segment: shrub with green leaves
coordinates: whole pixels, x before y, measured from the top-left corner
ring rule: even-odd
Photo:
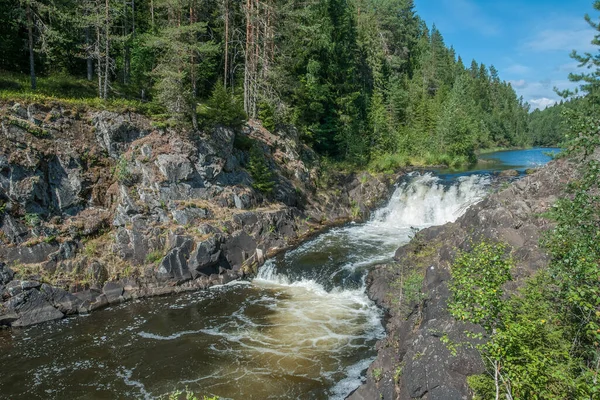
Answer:
[[[127,186],[131,184],[133,179],[133,175],[131,171],[129,163],[125,157],[121,157],[115,167],[115,176],[118,182]]]
[[[32,227],[39,225],[41,221],[39,214],[33,213],[26,213],[24,217],[25,222],[27,226]]]
[[[258,144],[254,144],[250,151],[250,156],[248,170],[254,182],[252,185],[255,189],[267,194],[272,193],[275,183],[274,176],[270,169],[264,154],[262,150]]]
[[[457,319],[480,324],[490,333],[497,325],[502,313],[502,297],[503,293],[502,285],[511,279],[511,271],[513,264],[511,258],[506,256],[506,245],[483,241],[474,245],[471,252],[459,252],[452,266],[452,279],[449,286],[452,292],[452,299],[449,305],[450,313]]]
[[[492,304],[496,318],[486,325],[494,327],[486,344],[478,347],[487,366],[487,374],[469,377],[469,383],[475,394],[475,399],[501,398],[514,399],[593,399],[600,395],[598,376],[600,367],[600,162],[588,157],[598,145],[600,125],[592,120],[582,123],[583,119],[572,120],[577,134],[566,154],[581,161],[581,178],[569,185],[569,194],[557,202],[547,216],[555,220],[555,228],[547,234],[542,243],[552,257],[549,266],[525,282],[519,293],[504,301],[483,299],[484,304]],[[495,274],[480,276],[489,282],[473,288],[494,286]],[[453,303],[453,315],[459,318],[473,316],[463,312]],[[477,291],[470,301],[480,301],[481,293]],[[472,321],[484,320],[476,315]],[[467,301],[464,295],[460,295],[462,302]]]

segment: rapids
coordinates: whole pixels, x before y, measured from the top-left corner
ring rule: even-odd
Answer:
[[[443,181],[431,174],[414,173],[404,178],[385,207],[376,211],[368,222],[332,229],[266,263],[252,282],[240,282],[178,297],[147,299],[110,308],[87,317],[81,317],[10,332],[0,332],[0,395],[11,399],[54,398],[86,399],[101,398],[157,398],[173,391],[187,388],[197,394],[236,399],[342,399],[360,384],[362,375],[375,355],[375,342],[385,334],[381,322],[381,313],[365,294],[365,278],[370,266],[390,260],[398,246],[408,241],[415,230],[456,220],[470,205],[482,200],[491,182],[487,175],[463,176],[451,181]]]

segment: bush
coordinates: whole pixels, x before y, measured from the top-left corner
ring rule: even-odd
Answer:
[[[155,264],[162,260],[165,256],[165,252],[162,250],[155,250],[147,254],[146,259],[146,263],[151,264]]]
[[[401,168],[406,167],[410,165],[410,159],[403,154],[383,154],[373,159],[370,164],[369,169],[374,172],[382,172],[391,173]]]
[[[242,151],[250,151],[254,144],[254,140],[247,136],[243,134],[237,134],[236,132],[234,139],[234,148],[235,148]]]
[[[208,126],[222,125],[234,128],[239,128],[246,122],[247,116],[243,109],[243,106],[238,98],[234,96],[225,88],[220,81],[215,86],[211,95],[205,106],[200,112],[201,117]]]
[[[510,271],[513,264],[512,260],[505,255],[506,246],[502,244],[494,244],[483,241],[473,247],[472,252],[459,252],[452,266],[452,279],[449,285],[452,292],[452,299],[449,305],[450,313],[459,320],[466,320],[476,324],[481,324],[490,334],[497,325],[501,317],[503,304],[502,299],[502,285],[511,279]]]
[[[254,181],[252,185],[255,189],[267,194],[271,193],[275,184],[273,174],[270,169],[264,154],[262,150],[258,144],[254,144],[250,151],[250,157],[248,169],[253,180]]]
[[[115,167],[115,177],[119,183],[124,184],[122,185],[128,186],[133,183],[133,175],[131,171],[129,163],[126,158],[122,156]]]
[[[262,124],[264,128],[272,132],[274,131],[276,126],[275,111],[275,107],[271,104],[267,102],[261,102],[259,105],[258,117]]]
[[[25,223],[25,224],[30,227],[34,227],[39,225],[41,221],[40,217],[38,214],[32,213],[28,213],[24,215]]]

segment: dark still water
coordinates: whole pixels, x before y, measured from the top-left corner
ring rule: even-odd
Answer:
[[[422,228],[455,220],[471,205],[482,199],[489,187],[490,179],[487,174],[474,174],[443,180],[433,175],[414,173],[399,184],[387,206],[375,212],[370,221],[331,230],[265,264],[254,281],[237,283],[197,293],[142,300],[113,307],[89,315],[12,331],[0,331],[0,399],[116,399],[121,398],[154,399],[185,388],[199,395],[213,395],[234,399],[342,399],[359,385],[367,367],[375,355],[375,343],[385,333],[381,324],[381,313],[365,294],[364,279],[369,268],[374,264],[389,260],[398,246],[410,240],[411,227]]]

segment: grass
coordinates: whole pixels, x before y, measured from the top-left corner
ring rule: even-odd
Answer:
[[[525,146],[523,147],[494,147],[483,149],[478,149],[476,152],[477,155],[482,155],[487,154],[504,151],[517,150],[524,150],[532,148],[531,146]]]
[[[46,105],[59,104],[85,110],[94,109],[122,112],[133,111],[151,117],[155,115],[165,114],[163,108],[152,102],[143,102],[139,100],[130,98],[112,98],[105,100],[98,98],[96,82],[67,75],[55,75],[48,77],[38,77],[36,91],[31,89],[28,75],[13,74],[0,71],[0,101],[10,101],[28,103],[38,103]],[[123,94],[116,85],[115,92]]]
[[[378,172],[391,173],[400,169],[408,167],[419,167],[440,166],[457,167],[470,164],[468,158],[464,156],[452,156],[445,154],[426,153],[419,155],[409,155],[402,153],[391,154],[387,153],[374,158],[368,165],[368,169],[373,172]]]
[[[147,254],[146,258],[146,262],[150,264],[156,264],[163,259],[165,255],[165,251],[163,250],[156,250]]]

